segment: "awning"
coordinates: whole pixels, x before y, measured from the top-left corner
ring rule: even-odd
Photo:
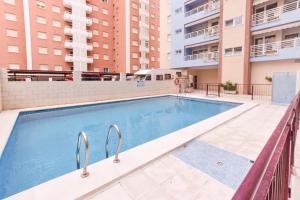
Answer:
[[[254,0],[253,5],[257,5],[263,3],[271,1],[272,0]]]
[[[151,71],[153,70],[140,70],[134,73],[136,75],[144,75],[151,74]]]

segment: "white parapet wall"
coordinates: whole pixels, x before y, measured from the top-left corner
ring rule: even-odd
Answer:
[[[7,110],[45,106],[48,106],[89,102],[114,99],[136,97],[175,93],[178,89],[173,80],[155,81],[145,81],[143,85],[138,86],[136,81],[132,80],[133,81],[75,81],[34,81],[30,82],[12,81],[7,81],[7,75],[2,70],[2,104],[3,110]]]

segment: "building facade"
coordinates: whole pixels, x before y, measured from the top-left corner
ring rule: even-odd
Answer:
[[[203,83],[223,83],[227,81],[240,84],[263,84],[268,83],[274,72],[294,72],[300,70],[300,0],[246,0],[242,1],[230,0],[172,0],[172,26],[171,30],[172,38],[172,68],[185,69],[188,74],[193,76],[194,85],[198,87]]]
[[[171,8],[172,0],[161,0],[160,3],[161,14],[160,17],[160,37],[161,41],[160,50],[160,68],[166,69],[170,69],[171,67]]]
[[[1,56],[0,65],[3,68],[37,70],[66,70],[85,71],[108,72],[134,72],[141,69],[155,68],[159,68],[159,49],[160,9],[159,0],[55,0],[51,1],[39,0],[2,0],[0,3],[0,16],[1,29],[0,36],[2,39],[0,51]]]

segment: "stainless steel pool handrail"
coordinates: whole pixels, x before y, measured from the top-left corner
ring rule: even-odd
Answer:
[[[113,127],[114,128],[115,128],[117,132],[118,136],[118,144],[117,149],[115,153],[115,156],[114,163],[119,163],[120,161],[119,157],[118,156],[121,149],[122,141],[122,134],[119,128],[116,124],[111,124],[113,125],[110,125],[107,136],[106,141],[105,148],[106,154],[106,158],[110,157],[109,156],[108,150],[108,146],[110,135]]]
[[[80,169],[80,148],[82,139],[83,139],[85,146],[85,157],[83,169],[83,173],[81,175],[82,178],[85,178],[89,176],[89,172],[87,170],[88,161],[89,157],[89,144],[88,139],[86,134],[83,131],[78,134],[77,142],[76,157],[77,169]]]

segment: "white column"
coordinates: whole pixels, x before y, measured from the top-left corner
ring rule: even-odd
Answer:
[[[23,0],[23,4],[24,22],[25,31],[26,49],[27,67],[28,70],[32,70],[32,54],[31,37],[31,31],[30,18],[29,1],[30,0]]]
[[[125,0],[125,12],[126,20],[125,18],[126,28],[126,57],[126,65],[125,70],[126,68],[126,73],[130,73],[131,72],[130,67],[130,62],[131,56],[130,54],[131,50],[131,46],[130,31],[131,27],[130,26],[130,20],[131,22],[130,15],[131,15],[130,10],[130,0]]]

